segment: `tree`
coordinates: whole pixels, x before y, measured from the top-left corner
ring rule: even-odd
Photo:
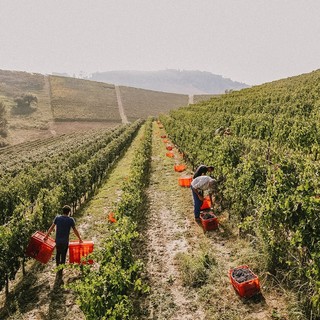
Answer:
[[[6,108],[4,103],[2,102],[0,102],[0,136],[5,137],[7,136],[7,121],[5,117],[6,113]]]
[[[19,97],[15,98],[14,101],[16,104],[14,111],[17,113],[28,113],[32,111],[34,111],[34,107],[37,105],[38,101],[37,96],[30,94],[24,94]]]

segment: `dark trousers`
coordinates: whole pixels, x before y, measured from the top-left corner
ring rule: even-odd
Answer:
[[[200,216],[200,209],[203,203],[204,202],[200,200],[198,196],[193,190],[191,187],[191,189],[193,197],[194,210],[194,214],[195,218],[199,218]]]
[[[57,266],[61,264],[65,264],[66,260],[66,257],[68,249],[68,243],[66,244],[56,244],[56,264]]]

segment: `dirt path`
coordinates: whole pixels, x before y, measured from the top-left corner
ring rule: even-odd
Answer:
[[[160,140],[160,133],[156,128],[153,137],[153,149],[150,185],[148,191],[148,195],[150,203],[149,212],[147,219],[146,250],[147,251],[146,262],[147,270],[151,286],[151,293],[147,300],[146,307],[148,310],[148,315],[145,319],[179,319],[183,320],[190,319],[204,319],[204,313],[194,303],[196,293],[183,287],[181,281],[179,272],[176,265],[175,258],[178,253],[187,252],[190,244],[186,236],[191,227],[190,222],[184,214],[184,208],[175,205],[177,199],[183,199],[178,182],[178,175],[174,172],[173,167],[174,161],[165,156],[166,151],[164,143]]]
[[[125,124],[129,123],[125,114],[122,102],[120,89],[119,86],[115,85],[115,88],[117,99],[119,111],[122,121],[123,124]]]

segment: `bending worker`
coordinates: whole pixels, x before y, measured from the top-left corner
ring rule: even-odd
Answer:
[[[200,221],[200,209],[202,205],[204,198],[204,191],[208,191],[211,203],[212,204],[213,204],[212,197],[213,192],[217,182],[216,180],[208,176],[202,175],[192,180],[191,184],[191,188],[193,197],[194,209],[194,213],[195,219],[196,221]]]
[[[210,174],[214,169],[214,167],[212,166],[200,165],[196,170],[194,173],[193,178],[194,180],[197,176],[198,177],[202,175],[206,175],[208,171]]]

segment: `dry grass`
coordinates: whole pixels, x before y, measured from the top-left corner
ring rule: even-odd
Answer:
[[[64,120],[109,121],[122,123],[121,122],[114,85],[66,77],[50,76],[51,97],[51,101],[54,117],[55,119]]]
[[[2,143],[11,145],[37,139],[47,138],[53,135],[96,127],[101,123],[105,126],[111,127],[122,122],[119,112],[117,98],[114,85],[104,83],[66,77],[48,76],[24,72],[6,71],[0,70],[0,101],[5,104],[7,111],[6,117],[8,121],[8,135]],[[146,118],[151,115],[155,116],[168,111],[188,104],[188,95],[168,93],[125,87],[120,87],[125,114],[130,122],[140,118]],[[14,98],[27,93],[37,96],[38,104],[34,111],[26,115],[14,114],[10,111],[15,105]]]
[[[120,86],[121,97],[125,113],[129,121],[133,121],[140,118],[147,118],[148,115],[157,116],[162,113],[167,113],[171,110],[188,104],[188,97],[187,95],[168,93],[142,89]]]

